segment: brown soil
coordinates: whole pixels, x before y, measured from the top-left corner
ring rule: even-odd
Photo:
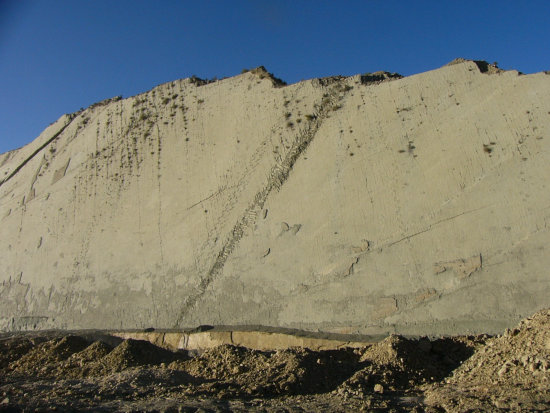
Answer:
[[[264,352],[226,345],[193,356],[185,352],[172,352],[143,341],[127,340],[118,343],[90,340],[90,335],[51,333],[6,334],[0,337],[0,411],[156,411],[165,412],[190,411],[405,411],[452,412],[475,411],[546,411],[550,409],[550,310],[543,310],[500,337],[477,336],[414,340],[394,335],[370,347],[316,352],[302,348]]]
[[[442,383],[426,387],[426,404],[440,406],[449,411],[550,411],[550,310],[544,310],[522,321],[517,328],[506,331],[504,335],[488,340],[485,346],[479,350]]]

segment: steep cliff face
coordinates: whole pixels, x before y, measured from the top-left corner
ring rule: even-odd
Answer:
[[[19,150],[0,155],[0,328],[4,330],[43,328],[166,328],[208,324],[258,324],[350,333],[458,333],[472,330],[495,331],[550,303],[550,264],[548,223],[550,219],[550,75],[521,75],[514,71],[500,72],[468,60],[404,79],[382,73],[344,78],[316,79],[286,86],[260,68],[242,75],[206,84],[194,78],[171,82],[132,98],[106,100],[76,114],[62,116],[33,142]]]

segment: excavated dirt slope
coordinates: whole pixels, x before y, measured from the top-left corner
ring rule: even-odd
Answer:
[[[426,393],[426,402],[430,405],[440,406],[449,411],[488,411],[492,410],[531,411],[550,411],[550,310],[544,310],[524,320],[515,328],[506,330],[505,334],[491,339],[469,359],[452,373],[453,375],[440,384],[429,387]]]
[[[309,80],[286,86],[262,68],[211,83],[192,78],[166,83],[136,97],[109,99],[53,122],[37,139],[20,149],[0,155],[0,330],[65,329],[179,329],[201,325],[258,325],[347,334],[445,334],[496,333],[550,304],[549,206],[550,124],[550,76],[545,73],[523,75],[515,71],[503,71],[484,62],[458,60],[439,69],[404,78],[384,72]]]
[[[547,411],[550,407],[550,310],[543,310],[499,337],[465,336],[435,339],[408,339],[394,334],[376,344],[357,349],[346,348],[317,352],[302,348],[273,351],[258,351],[227,345],[209,349],[201,354],[167,351],[144,341],[124,340],[104,336],[103,341],[92,339],[93,334],[69,335],[62,333],[5,333],[0,341],[0,411],[145,411],[149,412],[242,411],[292,412],[307,411],[425,411],[429,412],[504,411]]]

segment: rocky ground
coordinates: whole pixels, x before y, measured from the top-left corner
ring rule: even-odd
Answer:
[[[516,328],[496,337],[478,336],[414,340],[394,335],[370,347],[317,352],[299,348],[280,351],[264,352],[226,345],[197,354],[168,351],[143,341],[127,340],[116,342],[115,338],[94,339],[88,334],[38,333],[4,334],[0,339],[0,412],[68,411],[131,412],[261,411],[272,412],[331,411],[412,411],[443,412],[488,411],[550,411],[550,310],[544,310],[525,320]]]

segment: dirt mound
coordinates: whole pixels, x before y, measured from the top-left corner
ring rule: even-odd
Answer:
[[[34,347],[43,342],[46,341],[46,338],[38,337],[8,337],[0,340],[0,369],[3,369],[7,368],[9,364],[19,359]]]
[[[162,363],[168,363],[173,361],[179,357],[183,357],[183,354],[175,353],[156,346],[146,341],[129,339],[125,340],[116,347],[108,354],[97,362],[92,368],[93,375],[105,375],[111,373],[118,372],[131,367],[149,365],[158,365]]]
[[[224,345],[207,351],[200,356],[185,362],[170,363],[169,368],[183,370],[196,377],[201,377],[209,381],[192,391],[196,393],[203,393],[219,392],[220,397],[268,397],[284,394],[305,394],[320,393],[331,390],[355,372],[359,355],[352,350],[327,351],[317,352],[300,348],[270,352],[262,352],[228,345]]]
[[[64,361],[73,354],[83,350],[90,344],[85,338],[74,335],[68,335],[61,338],[57,338],[43,342],[33,347],[26,353],[13,362],[9,364],[8,369],[16,373],[32,376],[48,377],[54,375],[59,363]],[[26,348],[26,344],[21,342],[22,348]]]
[[[67,360],[57,365],[54,374],[59,377],[74,378],[86,377],[95,375],[95,367],[101,359],[108,355],[111,351],[112,347],[101,341],[95,341],[83,350],[72,354]]]
[[[95,341],[83,350],[70,356],[70,357],[67,361],[71,363],[82,365],[93,362],[97,361],[99,359],[104,357],[112,351],[112,347],[102,341]]]
[[[131,367],[150,365],[157,365],[187,358],[185,353],[175,353],[158,347],[146,341],[132,340],[125,340],[114,348],[102,341],[96,341],[90,344],[88,340],[82,337],[74,335],[69,335],[62,338],[56,338],[33,345],[37,340],[22,339],[12,340],[10,350],[2,353],[2,367],[14,374],[41,377],[55,377],[64,379],[103,376],[122,371]],[[10,346],[6,343],[4,347]]]
[[[503,409],[518,411],[547,411],[550,403],[550,310],[544,310],[523,321],[515,328],[498,337],[468,336],[430,340],[426,338],[414,339],[393,335],[378,343],[364,348],[316,351],[300,348],[276,351],[259,351],[228,345],[210,349],[192,358],[185,353],[168,351],[144,341],[127,340],[114,347],[102,341],[94,341],[75,335],[41,338],[25,336],[0,340],[1,356],[0,381],[0,411],[69,411],[90,409],[96,411],[195,411],[198,407],[215,411],[357,411],[364,409],[383,411],[425,411],[429,412],[492,411]]]
[[[366,394],[401,391],[413,388],[424,383],[438,381],[445,377],[463,361],[473,354],[475,347],[482,345],[486,336],[446,338],[439,339],[432,341],[426,338],[414,340],[397,335],[390,335],[388,338],[366,349],[359,360],[363,367],[340,386],[337,392],[345,394]]]
[[[524,411],[548,411],[550,404],[550,310],[546,309],[522,321],[517,328],[506,330],[505,334],[488,340],[487,344],[477,352],[461,366],[443,384],[430,387],[426,392],[426,399],[429,404],[451,411],[463,411],[468,409],[489,411],[503,408]]]

